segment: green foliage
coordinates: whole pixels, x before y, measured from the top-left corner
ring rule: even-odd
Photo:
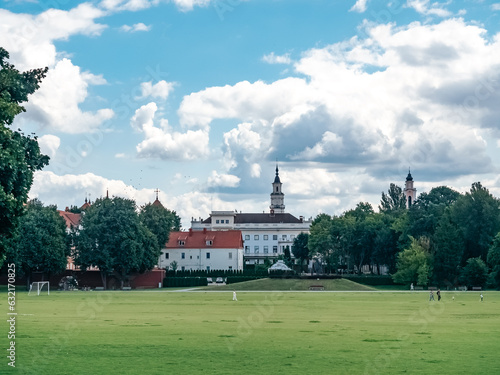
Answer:
[[[428,247],[428,241],[424,239],[417,240],[412,237],[410,247],[398,254],[397,261],[397,271],[393,276],[394,282],[400,284],[408,284],[413,283],[416,285],[427,285],[431,272],[431,260]]]
[[[487,257],[487,261],[490,266],[492,270],[492,282],[496,287],[500,287],[500,232],[495,237],[492,244],[489,249]]]
[[[379,211],[385,213],[391,213],[396,212],[402,210],[406,208],[406,202],[404,194],[402,188],[398,186],[391,182],[387,195],[383,191],[382,193],[381,202],[379,206]]]
[[[8,251],[9,263],[14,262],[18,271],[19,278],[26,274],[28,285],[30,282],[30,277],[32,272],[42,272],[47,276],[59,273],[65,270],[67,262],[67,257],[70,253],[65,221],[59,214],[54,206],[44,207],[42,203],[37,200],[33,200],[27,205],[26,214],[20,218],[19,226],[17,234],[11,242],[11,246]]]
[[[143,272],[152,268],[157,263],[160,251],[156,238],[141,222],[137,213],[135,202],[131,200],[117,197],[96,200],[93,205],[86,209],[81,221],[81,229],[75,238],[75,263],[85,270],[90,267],[95,266],[99,268],[104,277],[109,274],[115,274],[123,283],[131,272]]]
[[[156,237],[158,245],[160,249],[164,248],[169,239],[169,235],[171,231],[180,231],[180,219],[175,212],[167,209],[162,206],[149,203],[141,207],[139,215],[141,221]]]
[[[21,73],[6,61],[9,56],[8,52],[0,46],[0,177],[0,259],[3,258],[8,239],[13,233],[18,219],[24,212],[24,205],[27,201],[29,191],[32,185],[34,172],[41,169],[48,164],[49,158],[40,152],[36,136],[26,136],[20,132],[11,130],[8,126],[12,124],[15,116],[25,110],[22,104],[28,100],[28,96],[37,90],[41,81],[45,76],[47,68],[33,70]]]
[[[441,187],[432,188],[430,192],[421,194],[408,211],[409,215],[407,234],[417,238],[423,236],[431,237],[433,235],[439,221],[444,213],[446,208],[451,207],[457,200],[461,196],[458,192],[445,186],[439,186]]]
[[[295,258],[299,260],[301,267],[306,261],[306,265],[310,257],[308,245],[309,235],[308,233],[301,233],[295,237],[292,246],[292,252]]]
[[[475,287],[484,287],[488,279],[488,268],[484,261],[480,257],[468,259],[466,266],[462,270],[461,274],[460,279],[462,283],[470,288]]]
[[[468,258],[479,257],[485,262],[491,242],[500,230],[500,201],[489,193],[488,189],[485,188],[478,182],[472,184],[470,191],[464,195],[459,197],[451,209],[452,220],[456,223],[461,230],[465,241],[465,246],[464,255],[462,259],[462,265]]]
[[[464,250],[464,241],[460,229],[452,222],[449,214],[444,214],[440,218],[432,238],[433,257],[434,267],[434,279],[438,285],[446,284],[451,285],[456,285],[460,271],[460,262],[462,258]]]

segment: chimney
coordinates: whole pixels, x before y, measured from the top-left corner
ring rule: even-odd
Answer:
[[[206,234],[207,230],[207,229],[205,226],[203,229],[203,233]]]
[[[301,223],[303,222],[304,218],[304,216],[300,216],[299,218]]]
[[[69,206],[68,208],[66,205],[65,212],[69,212]]]
[[[189,236],[192,236],[192,231],[193,231],[191,227],[189,230]]]

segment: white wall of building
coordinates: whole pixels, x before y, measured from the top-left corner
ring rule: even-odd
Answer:
[[[173,248],[171,249],[163,249],[160,258],[160,268],[168,268],[173,261],[177,262],[178,270],[184,269],[187,270],[218,270],[222,269],[243,270],[243,250],[235,248],[230,249],[212,248],[204,248],[200,249],[192,248]]]

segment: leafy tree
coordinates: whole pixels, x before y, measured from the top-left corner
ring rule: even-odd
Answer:
[[[432,188],[429,193],[421,193],[418,198],[410,208],[408,212],[408,234],[416,238],[423,236],[431,237],[434,233],[438,222],[444,213],[446,208],[451,207],[457,200],[461,196],[458,192],[445,186],[439,186],[441,187]]]
[[[167,209],[162,206],[149,203],[141,207],[139,216],[141,221],[156,237],[158,245],[161,249],[165,247],[169,239],[169,235],[171,231],[180,231],[180,217],[174,212]]]
[[[358,273],[361,273],[362,266],[366,264],[370,264],[374,247],[374,241],[377,229],[380,223],[373,210],[372,206],[368,203],[361,202],[357,204],[355,209],[345,213],[345,218],[354,217],[354,242],[352,243],[350,255],[357,267]]]
[[[489,193],[488,189],[485,188],[478,182],[472,184],[470,191],[464,195],[460,196],[453,206],[451,212],[453,221],[457,223],[463,234],[465,242],[465,249],[462,264],[469,258],[478,257],[485,261],[491,243],[494,237],[500,230],[500,201]]]
[[[34,172],[41,169],[48,164],[49,157],[41,154],[36,137],[31,135],[27,136],[20,132],[11,130],[8,126],[12,124],[15,116],[25,110],[22,104],[28,100],[28,96],[37,90],[41,81],[46,75],[48,68],[36,69],[21,73],[11,64],[6,61],[9,57],[8,51],[0,47],[0,188],[0,260],[4,257],[6,240],[13,234],[18,219],[24,212],[24,207],[28,198],[28,193],[32,185]]]
[[[487,257],[487,261],[492,269],[492,276],[496,283],[497,287],[500,286],[500,232],[495,237],[492,244],[489,249]]]
[[[309,258],[309,252],[308,243],[309,235],[306,233],[300,233],[294,240],[292,246],[292,252],[295,258],[300,260],[301,269],[305,261],[307,265]]]
[[[77,237],[75,235],[75,263],[80,265],[83,270],[93,266],[99,267],[103,281],[103,285],[106,289],[107,276],[113,274],[119,279],[122,287],[129,274],[133,272],[143,272],[152,268],[156,263],[161,252],[155,236],[142,224],[136,211],[136,205],[134,201],[117,197],[96,200],[93,205],[86,209],[81,220],[81,228]]]
[[[283,259],[288,267],[290,267],[292,266],[291,255],[290,248],[287,244],[284,249]]]
[[[406,202],[404,194],[402,188],[398,186],[391,182],[387,195],[382,191],[381,203],[379,206],[379,211],[386,213],[392,212],[396,212],[400,210],[406,209]]]
[[[308,245],[310,252],[311,256],[317,256],[324,261],[328,262],[333,251],[333,247],[332,238],[330,233],[332,222],[332,217],[326,214],[320,214],[315,218],[311,224]]]
[[[65,270],[67,263],[67,258],[70,254],[68,237],[66,231],[66,225],[64,220],[59,214],[55,206],[44,207],[40,201],[33,200],[27,205],[26,214],[20,218],[18,234],[12,242],[12,247],[9,252],[10,261],[16,263],[16,268],[20,277],[26,274],[27,288],[31,283],[31,276],[33,272],[41,272],[50,279],[51,274],[56,274]]]
[[[469,287],[484,287],[488,278],[488,268],[484,261],[479,257],[474,258],[468,258],[466,266],[462,269],[461,278],[461,282]]]
[[[438,223],[434,234],[432,238],[432,245],[434,256],[434,279],[438,284],[445,283],[453,285],[457,282],[460,271],[460,262],[462,258],[464,250],[464,242],[462,234],[459,228],[452,222],[448,213],[441,217]]]
[[[392,276],[395,283],[406,284],[414,283],[416,285],[427,285],[432,268],[431,263],[431,258],[429,252],[429,244],[424,238],[417,240],[412,237],[410,247],[398,254],[397,261],[397,272]]]

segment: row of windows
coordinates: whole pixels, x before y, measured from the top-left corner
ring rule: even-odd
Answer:
[[[263,246],[263,253],[267,254],[268,252],[269,254],[269,247],[267,246]],[[259,253],[260,251],[260,247],[258,246],[254,246],[254,253]],[[245,253],[250,253],[250,246],[245,246]],[[273,253],[277,253],[278,251],[278,246],[273,246]]]
[[[226,220],[222,219],[216,219],[216,224],[229,224],[229,220],[227,218]]]
[[[186,253],[182,252],[184,253],[181,253],[181,259],[186,259]],[[228,259],[232,259],[233,252],[229,252],[228,255]],[[210,259],[210,252],[207,252],[206,255],[206,259]],[[165,259],[169,259],[169,254],[167,251],[165,254]],[[194,256],[190,255],[190,259],[193,259],[193,257]],[[196,255],[197,259],[199,259],[199,255]]]
[[[283,234],[281,239],[286,241],[287,239],[288,241],[288,236],[285,234]],[[269,240],[269,235],[263,235],[263,240]],[[259,238],[260,235],[256,234],[255,236],[254,234],[254,240],[259,240],[260,236]],[[245,235],[245,240],[250,240],[251,235]],[[278,240],[278,235],[273,235],[273,240]],[[291,236],[290,234],[290,240],[293,240],[295,237],[296,236],[292,234]]]

